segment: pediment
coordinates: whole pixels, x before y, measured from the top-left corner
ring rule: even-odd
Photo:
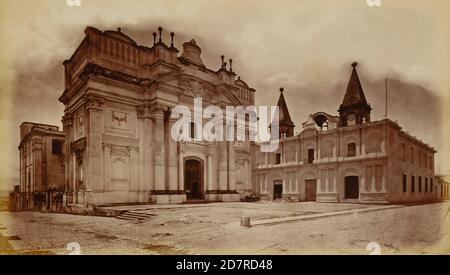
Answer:
[[[194,98],[198,97],[202,98],[202,100],[210,102],[215,102],[216,98],[215,87],[211,84],[201,79],[192,77],[187,77],[181,76],[183,77],[178,78],[176,82],[177,86],[182,89],[183,95]]]

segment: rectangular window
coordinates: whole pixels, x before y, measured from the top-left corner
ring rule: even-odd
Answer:
[[[58,140],[52,140],[52,154],[54,154],[58,155],[62,154],[62,141]]]
[[[423,177],[419,176],[419,189],[418,187],[419,190],[417,191],[422,192],[422,178]]]
[[[407,176],[405,175],[403,175],[402,182],[403,192],[407,192]]]
[[[280,164],[281,162],[281,154],[279,153],[276,154],[275,164]]]
[[[313,163],[314,159],[314,149],[308,149],[308,163]]]
[[[356,156],[356,144],[354,143],[349,143],[348,146],[348,157],[351,157]]]
[[[191,139],[195,139],[195,123],[193,122],[191,122],[190,127],[190,137]]]
[[[425,192],[428,192],[428,178],[425,178]]]
[[[433,180],[431,177],[430,182],[430,192],[433,192]]]
[[[413,176],[411,176],[411,192],[415,192],[415,177]]]

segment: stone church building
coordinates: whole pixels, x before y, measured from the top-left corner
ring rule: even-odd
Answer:
[[[279,111],[280,146],[276,152],[268,153],[261,152],[259,143],[247,141],[177,141],[171,138],[171,129],[176,120],[170,117],[174,106],[183,105],[193,108],[194,98],[202,98],[204,106],[254,106],[256,92],[233,71],[231,59],[225,63],[224,56],[218,69],[207,68],[201,58],[201,49],[194,39],[184,43],[181,53],[173,44],[174,34],[170,32],[171,40],[167,45],[162,39],[162,28],[153,34],[153,43],[151,47],[139,45],[119,29],[115,31],[103,31],[87,26],[84,39],[70,58],[64,62],[65,74],[65,89],[59,100],[65,107],[62,132],[58,132],[57,137],[65,137],[59,164],[43,158],[34,169],[37,176],[29,177],[21,169],[20,193],[32,193],[39,190],[30,188],[38,181],[48,185],[54,184],[46,178],[39,178],[39,169],[51,166],[63,167],[57,185],[64,190],[65,204],[88,205],[150,203],[181,203],[189,201],[238,201],[253,193],[271,200],[281,198],[304,201],[321,201],[334,202],[347,201],[388,203],[424,200],[432,200],[435,196],[434,179],[434,149],[401,130],[400,126],[391,120],[371,121],[370,114],[372,109],[366,99],[354,63],[347,90],[337,116],[321,112],[314,113],[303,123],[299,134],[294,135],[294,128],[282,90],[278,101]],[[26,155],[23,136],[20,149],[21,163]],[[197,123],[206,123],[196,120],[192,123],[191,137],[196,131]],[[56,128],[47,134],[53,135]],[[41,154],[33,149],[32,154]]]

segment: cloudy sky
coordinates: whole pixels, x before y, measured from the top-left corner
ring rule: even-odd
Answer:
[[[335,114],[342,100],[351,70],[351,61],[359,61],[358,70],[368,101],[373,106],[372,119],[381,119],[384,113],[384,79],[389,78],[389,118],[398,121],[403,128],[439,150],[437,169],[450,171],[449,151],[443,133],[450,128],[447,122],[450,90],[449,75],[450,69],[449,0],[381,0],[380,7],[369,7],[366,0],[306,0],[284,1],[232,0],[225,1],[191,0],[186,1],[118,0],[81,0],[81,7],[71,7],[63,0],[0,0],[0,26],[1,30],[0,51],[0,113],[1,141],[0,176],[6,179],[18,176],[18,160],[19,124],[23,121],[33,121],[59,125],[64,107],[57,101],[63,90],[63,61],[69,58],[83,38],[85,26],[91,25],[103,30],[120,28],[140,44],[151,46],[153,33],[159,25],[164,27],[167,42],[169,32],[174,30],[176,46],[180,49],[183,42],[194,38],[202,49],[202,57],[206,65],[214,70],[219,68],[221,54],[234,58],[233,69],[251,86],[257,90],[256,104],[275,105],[279,94],[277,89],[283,85],[288,106],[298,131],[309,113],[324,111]]]

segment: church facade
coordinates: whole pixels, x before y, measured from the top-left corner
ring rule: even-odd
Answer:
[[[130,204],[139,203],[181,203],[189,201],[238,201],[252,193],[271,200],[281,198],[293,200],[337,202],[344,201],[391,203],[408,201],[431,200],[435,197],[434,178],[434,149],[401,130],[401,126],[390,120],[370,121],[371,108],[366,99],[354,63],[347,90],[337,116],[321,112],[310,115],[299,134],[294,134],[294,128],[282,90],[278,101],[280,138],[278,150],[274,152],[262,152],[260,144],[249,141],[203,141],[175,140],[171,137],[171,130],[177,120],[171,116],[175,107],[181,105],[194,109],[194,98],[202,98],[203,108],[214,106],[224,109],[228,106],[254,106],[256,92],[233,71],[231,59],[225,63],[224,56],[218,69],[207,68],[201,58],[201,49],[194,40],[184,43],[181,54],[173,44],[174,34],[170,32],[171,40],[167,45],[162,38],[162,28],[153,34],[153,45],[149,47],[140,45],[121,31],[101,31],[92,27],[86,27],[85,37],[72,56],[63,63],[65,68],[65,90],[59,99],[65,106],[63,118],[64,151],[61,160],[64,170],[64,203],[78,205]],[[206,123],[194,115],[191,125],[191,137],[195,137],[199,124]],[[22,187],[20,192],[33,192]]]
[[[70,202],[78,204],[141,203],[181,203],[187,200],[240,201],[240,195],[237,190],[250,192],[252,188],[251,169],[251,150],[249,142],[237,144],[232,142],[178,142],[171,138],[171,129],[176,121],[171,115],[172,109],[181,104],[193,110],[194,98],[202,98],[203,106],[246,106],[254,104],[254,91],[232,71],[232,59],[228,65],[222,56],[222,64],[218,70],[211,70],[204,65],[201,56],[201,50],[194,40],[184,43],[181,56],[173,44],[174,33],[169,46],[162,41],[162,28],[155,34],[153,47],[138,46],[134,41],[119,30],[103,32],[88,26],[85,38],[71,58],[65,62],[66,89],[60,99],[65,106],[63,125],[66,136],[66,187]]]

